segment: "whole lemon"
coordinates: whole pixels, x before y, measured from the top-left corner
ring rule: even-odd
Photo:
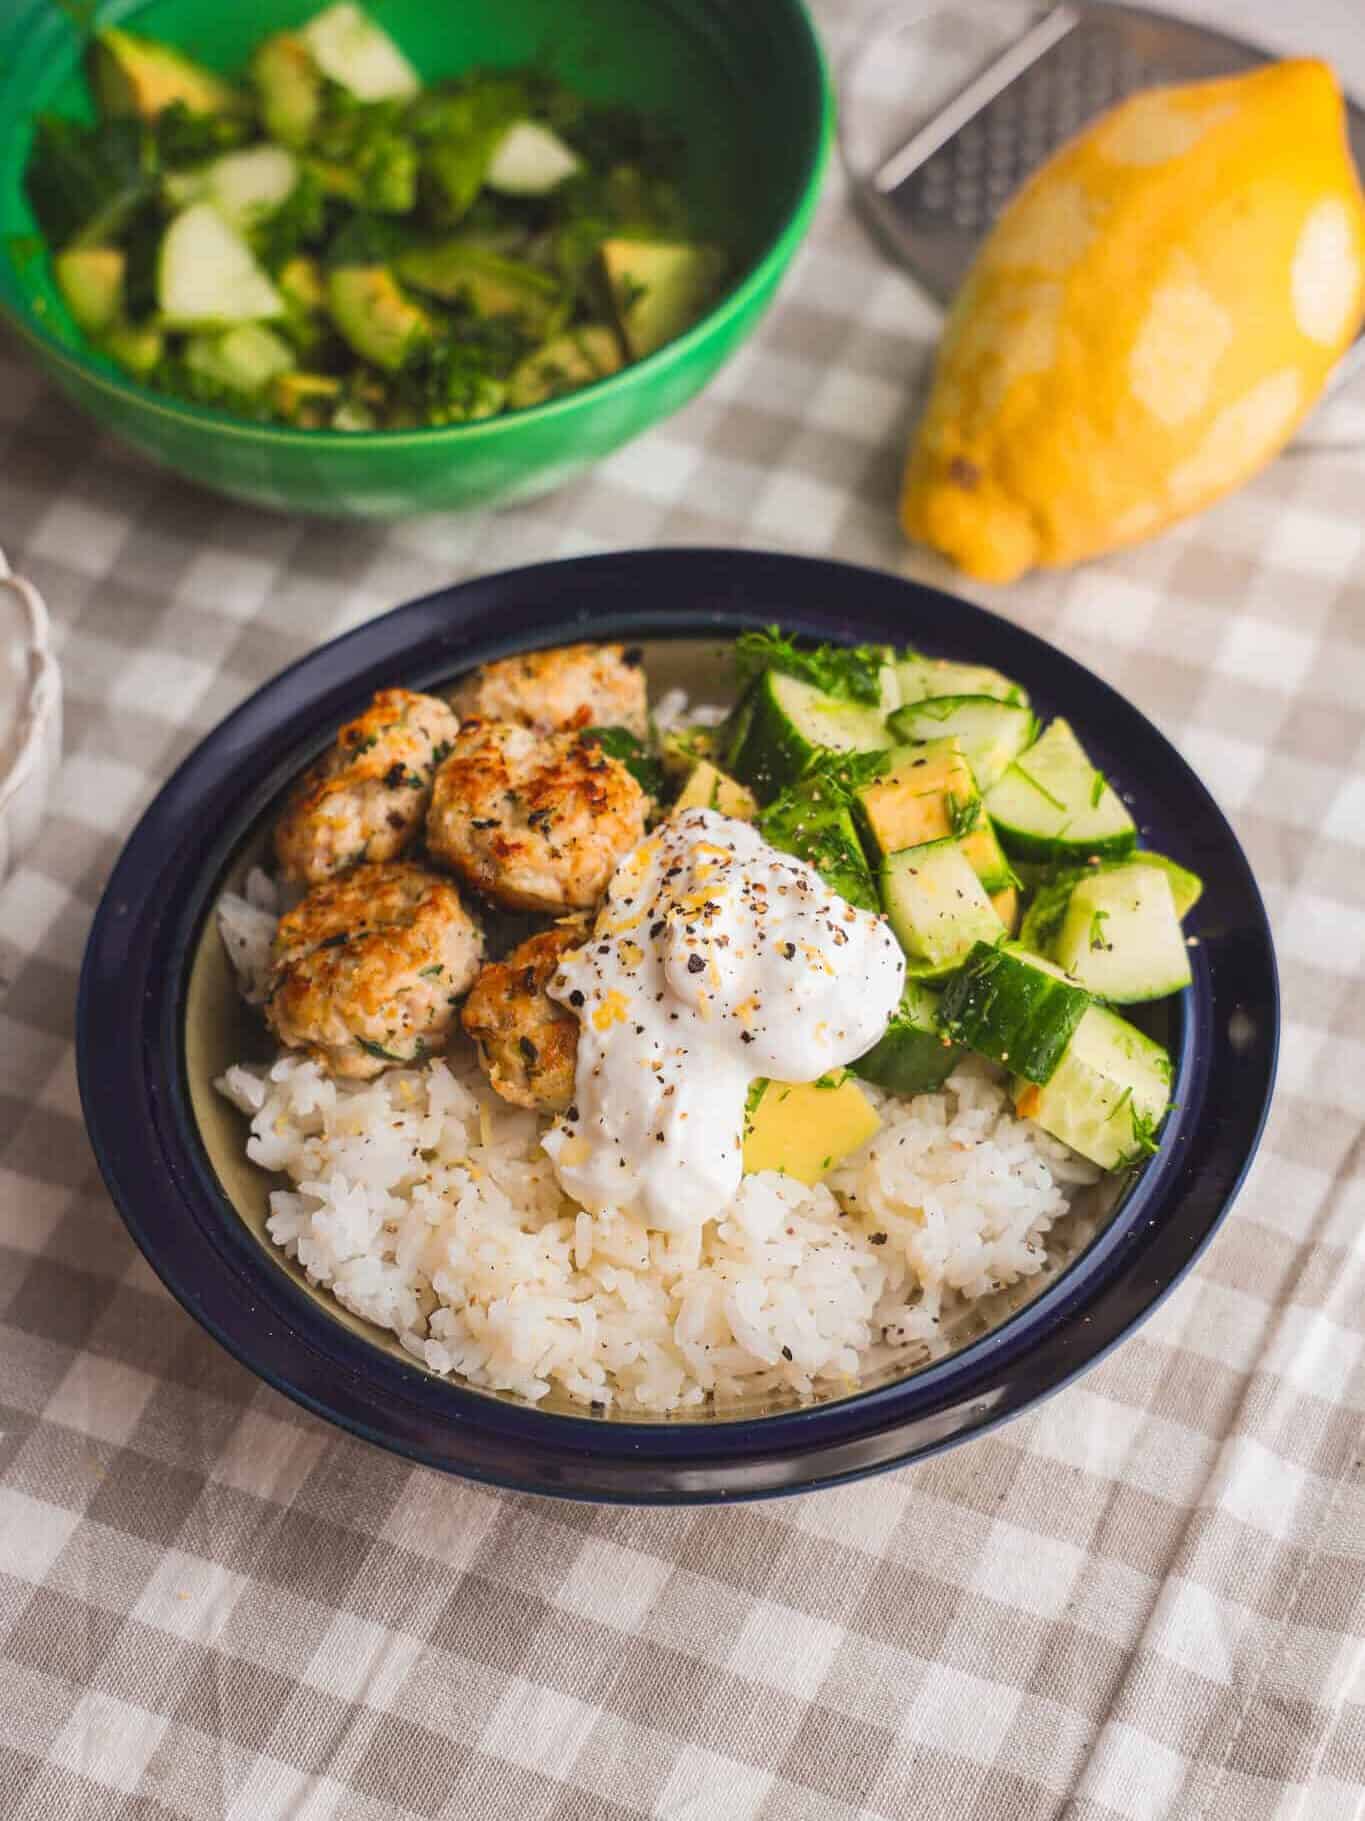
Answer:
[[[1011,201],[980,250],[946,323],[929,400],[910,452],[900,508],[904,530],[982,580],[1009,581],[1033,566],[1071,563],[1147,536],[1243,482],[1287,442],[1359,327],[1365,303],[1365,205],[1347,141],[1342,97],[1330,70],[1320,62],[1296,59],[1228,79],[1143,92],[1107,113],[1052,157]]]

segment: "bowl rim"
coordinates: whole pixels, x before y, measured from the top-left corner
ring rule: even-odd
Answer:
[[[661,348],[584,387],[538,404],[463,423],[398,430],[344,431],[329,429],[310,430],[244,419],[232,413],[178,399],[125,377],[88,350],[84,336],[74,349],[57,338],[33,308],[12,308],[0,294],[0,317],[45,358],[100,392],[162,419],[255,444],[332,451],[353,448],[360,452],[508,435],[519,425],[542,424],[623,392],[638,378],[663,376],[746,312],[762,295],[774,274],[781,274],[803,240],[819,200],[835,137],[836,103],[832,72],[806,0],[779,0],[787,7],[819,98],[809,151],[791,202],[772,233],[747,263],[741,276],[697,322]],[[132,0],[119,22],[148,1]],[[51,260],[51,250],[44,241],[44,256]]]
[[[473,580],[416,600],[309,653],[250,697],[193,751],[148,809],[117,862],[90,934],[77,1003],[80,1095],[98,1161],[125,1222],[172,1294],[253,1371],[309,1409],[413,1459],[522,1490],[635,1503],[765,1496],[835,1482],[914,1458],[988,1428],[1070,1381],[1133,1328],[1189,1269],[1229,1209],[1259,1143],[1274,1081],[1279,1002],[1273,945],[1261,898],[1235,833],[1185,760],[1125,697],[1044,640],[983,608],[890,574],[822,560],[749,551],[690,549],[628,552],[549,563]],[[241,1221],[214,1177],[183,1089],[183,1004],[188,964],[229,856],[317,738],[382,679],[418,686],[495,655],[581,636],[724,638],[774,615],[742,604],[749,584],[765,600],[865,601],[837,612],[798,607],[795,631],[852,639],[914,603],[914,617],[957,629],[925,644],[1037,674],[1040,664],[1060,674],[1067,693],[1094,692],[1086,734],[1112,772],[1105,728],[1136,738],[1190,797],[1188,820],[1217,848],[1228,874],[1209,878],[1207,900],[1233,931],[1212,929],[1196,952],[1196,986],[1184,995],[1177,1107],[1154,1157],[1081,1256],[1018,1313],[950,1356],[886,1385],[760,1417],[647,1421],[549,1412],[437,1378],[353,1333],[288,1278]],[[577,611],[567,626],[553,604],[617,590],[625,599],[657,599],[667,572],[700,607]],[[1240,1046],[1212,1011],[1215,985],[1221,1008],[1251,1002],[1261,1017],[1259,1041]],[[281,1359],[263,1361],[262,1306],[291,1327]],[[224,1266],[250,1281],[249,1308],[234,1307]],[[141,1002],[128,969],[154,983],[140,1022],[127,1009]],[[198,832],[206,819],[218,837],[207,849]]]

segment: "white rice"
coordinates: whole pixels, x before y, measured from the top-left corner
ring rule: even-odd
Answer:
[[[234,1066],[218,1086],[251,1120],[248,1156],[293,1184],[270,1194],[269,1236],[354,1313],[390,1331],[431,1370],[538,1401],[553,1390],[581,1402],[656,1414],[783,1389],[803,1398],[849,1387],[892,1348],[908,1361],[944,1352],[949,1313],[1044,1268],[1043,1236],[1067,1208],[1067,1188],[1099,1174],[1012,1112],[1005,1090],[981,1062],[964,1063],[943,1092],[905,1100],[878,1096],[883,1129],[823,1184],[810,1188],[771,1172],[747,1177],[734,1200],[691,1245],[668,1240],[620,1211],[591,1217],[563,1198],[539,1141],[547,1122],[499,1101],[466,1051],[420,1070],[391,1070],[369,1084],[335,1082],[310,1061],[286,1054],[268,1068]]]

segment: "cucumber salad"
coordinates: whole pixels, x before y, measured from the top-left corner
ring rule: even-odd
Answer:
[[[172,47],[110,26],[93,34],[88,69],[99,116],[93,126],[50,114],[38,119],[26,186],[70,318],[99,352],[146,386],[253,419],[301,428],[364,431],[458,424],[530,406],[589,385],[672,341],[707,311],[725,278],[726,254],[694,236],[679,186],[682,146],[664,123],[633,108],[591,101],[538,67],[466,72],[424,86],[398,44],[350,0],[339,0],[296,29],[264,38],[239,80],[208,71]]]
[[[1041,725],[1023,688],[995,670],[876,647],[799,649],[775,631],[742,637],[738,653],[745,692],[722,730],[675,735],[698,766],[688,790],[753,818],[767,842],[805,859],[849,903],[883,913],[906,953],[905,995],[884,1037],[851,1068],[859,1077],[900,1095],[939,1087],[968,1050],[1008,1070],[1015,1110],[1107,1172],[1128,1169],[1151,1153],[1170,1103],[1172,1058],[1127,1012],[1188,987],[1192,972],[1182,920],[1198,900],[1202,882],[1171,858],[1140,848],[1134,818],[1064,719]]]

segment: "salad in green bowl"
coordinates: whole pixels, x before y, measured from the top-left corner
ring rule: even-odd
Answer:
[[[339,0],[297,26],[262,37],[243,70],[224,76],[158,39],[107,26],[92,36],[86,64],[98,114],[90,124],[49,112],[38,118],[25,178],[30,205],[52,255],[54,279],[77,327],[128,376],[159,392],[259,422],[354,432],[445,426],[494,417],[574,392],[665,346],[696,322],[716,298],[731,262],[724,248],[696,234],[680,185],[683,149],[677,132],[650,110],[593,100],[537,64],[470,71],[424,84],[397,42],[350,0]]]

